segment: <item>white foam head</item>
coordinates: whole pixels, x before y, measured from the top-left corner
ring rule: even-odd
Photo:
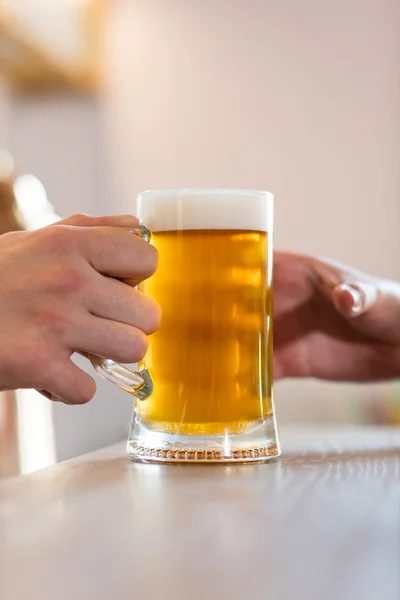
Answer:
[[[142,192],[138,197],[137,206],[137,215],[149,229],[156,232],[161,231],[211,229],[251,230],[272,232],[273,212],[273,195],[267,191],[227,189],[168,189]]]

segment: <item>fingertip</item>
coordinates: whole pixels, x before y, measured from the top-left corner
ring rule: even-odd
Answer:
[[[44,388],[45,393],[44,395],[53,401],[74,405],[82,405],[91,401],[96,393],[96,384],[94,379],[90,375],[74,364],[71,359],[67,360],[54,361],[52,367],[48,369],[46,386]]]
[[[345,282],[335,287],[333,291],[333,301],[338,311],[347,317],[355,317],[364,313],[370,309],[377,299],[377,290],[375,286],[369,283],[361,282]]]
[[[356,314],[360,314],[362,309],[362,303],[361,296],[357,290],[347,284],[342,284],[335,287],[333,291],[333,299],[336,309],[341,313],[346,316],[350,317]]]
[[[74,404],[78,404],[80,405],[89,403],[94,397],[96,393],[97,389],[96,382],[90,375],[86,374],[84,385],[82,377],[82,384],[80,388],[79,392],[77,392],[74,398]]]
[[[149,276],[152,276],[157,271],[159,260],[159,253],[156,247],[149,244],[148,249],[149,247],[149,252],[148,252],[146,265],[147,265]]]

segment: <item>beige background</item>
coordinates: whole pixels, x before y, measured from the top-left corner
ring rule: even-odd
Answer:
[[[8,119],[0,118],[0,141],[6,137],[22,169],[35,172],[44,182],[59,213],[131,211],[138,190],[171,186],[233,186],[267,188],[276,194],[276,246],[332,256],[380,275],[400,278],[400,58],[399,3],[395,0],[340,0],[334,1],[210,0],[115,0],[106,26],[103,64],[106,77],[105,95],[97,102],[70,97],[12,101]],[[56,441],[60,458],[87,450],[124,435],[129,422],[130,398],[103,384],[96,401],[85,408],[55,407]],[[371,394],[371,388],[297,382],[276,386],[278,413],[282,420],[311,420],[342,421],[348,419],[357,398]],[[0,106],[9,102],[0,88]]]

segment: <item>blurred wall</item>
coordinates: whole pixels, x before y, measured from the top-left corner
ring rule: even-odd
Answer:
[[[115,196],[122,210],[131,210],[133,196],[142,189],[190,186],[246,187],[268,189],[276,194],[276,246],[335,257],[382,276],[400,278],[400,38],[400,6],[397,0],[339,0],[331,3],[318,0],[252,0],[246,3],[241,0],[171,0],[115,0],[106,33],[108,89],[106,108],[109,144],[114,161]],[[349,404],[372,388],[291,382],[277,386],[278,411],[286,419],[342,420],[348,418]]]
[[[241,0],[171,0],[116,0],[108,28],[109,128],[119,183],[120,206],[131,207],[133,193],[151,187],[198,185],[270,188],[276,195],[276,245],[307,251],[330,254],[388,276],[399,276],[400,158],[400,7],[397,0],[340,0],[331,3],[318,0],[252,0],[246,3]]]
[[[9,125],[8,121],[9,109],[9,92],[7,87],[4,81],[0,78],[0,149],[7,147],[9,138]]]
[[[61,216],[82,212],[93,214],[100,214],[113,211],[114,207],[109,197],[109,180],[106,151],[102,130],[102,111],[97,101],[89,98],[82,98],[66,95],[54,94],[54,95],[31,97],[13,97],[9,120],[11,135],[10,143],[17,160],[18,169],[23,172],[32,172],[43,181],[50,198]]]
[[[317,0],[250,0],[169,0],[113,0],[104,33],[105,96],[98,102],[73,97],[15,100],[5,129],[11,126],[10,145],[21,169],[35,173],[43,180],[60,215],[86,211],[94,214],[132,210],[138,190],[175,186],[230,186],[268,188],[276,194],[276,246],[330,255],[379,274],[400,278],[400,239],[397,231],[400,220],[400,8],[397,0],[339,0],[330,3]],[[125,437],[131,410],[131,398],[102,381],[96,401],[83,408],[54,406],[58,457],[62,459]],[[278,413],[282,420],[345,421],[356,401],[373,388],[290,381],[277,386]],[[2,132],[0,83],[0,145]]]

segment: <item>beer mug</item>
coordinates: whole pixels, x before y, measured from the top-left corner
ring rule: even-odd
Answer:
[[[158,302],[162,310],[160,330],[150,336],[148,351],[138,373],[106,359],[94,359],[94,365],[101,374],[137,397],[127,449],[133,459],[158,462],[227,463],[261,461],[278,456],[280,452],[274,413],[272,390],[272,262],[273,196],[265,191],[218,189],[177,189],[145,192],[138,196],[137,215],[143,224],[138,232],[159,250],[159,264],[157,272],[149,279],[140,284],[139,289]]]

